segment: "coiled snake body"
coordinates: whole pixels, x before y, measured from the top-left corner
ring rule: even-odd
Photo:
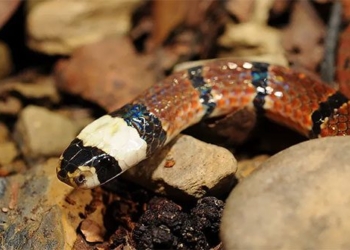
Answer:
[[[223,59],[209,62],[201,66],[193,67],[183,71],[174,73],[153,86],[132,102],[119,109],[96,120],[83,129],[63,153],[60,159],[60,164],[57,168],[57,175],[60,180],[74,187],[92,188],[107,182],[151,155],[184,129],[206,118],[219,116],[231,113],[243,108],[250,108],[262,113],[272,120],[297,131],[302,134],[311,138],[338,135],[350,135],[350,115],[349,100],[343,95],[325,84],[310,77],[305,74],[285,67],[272,65],[265,63],[228,60]]]

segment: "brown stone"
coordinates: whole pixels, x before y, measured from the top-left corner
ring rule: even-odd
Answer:
[[[182,200],[190,198],[199,198],[208,195],[219,195],[228,192],[234,182],[234,174],[236,171],[237,163],[231,152],[224,148],[202,142],[192,137],[185,135],[180,135],[162,149],[158,154],[142,163],[128,170],[123,176],[129,180],[144,186],[158,193],[174,197]]]
[[[57,156],[61,154],[78,132],[76,127],[68,118],[50,111],[44,108],[30,105],[25,108],[20,114],[15,127],[15,138],[17,143],[20,147],[22,152],[27,159],[36,159],[45,156]]]
[[[151,57],[138,55],[135,51],[130,40],[126,38],[112,38],[93,44],[85,46],[73,53],[72,58],[65,60],[60,60],[56,66],[55,73],[58,87],[64,91],[72,94],[81,96],[86,99],[95,102],[110,112],[120,107],[134,98],[144,90],[152,85],[156,79],[154,71],[152,69],[152,63],[153,59]]]

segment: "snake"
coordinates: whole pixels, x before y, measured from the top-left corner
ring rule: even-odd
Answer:
[[[156,83],[135,99],[117,110],[102,116],[86,126],[76,137],[64,151],[60,157],[56,171],[58,179],[72,187],[89,189],[105,184],[152,155],[169,142],[184,129],[205,119],[223,116],[237,111],[243,108],[250,109],[309,138],[332,136],[342,136],[350,134],[350,107],[349,99],[342,94],[325,83],[306,73],[288,67],[260,62],[255,62],[226,59],[217,59],[181,71],[175,72]]]

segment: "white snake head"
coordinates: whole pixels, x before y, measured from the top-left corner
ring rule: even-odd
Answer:
[[[146,141],[141,138],[137,130],[126,123],[122,118],[105,115],[93,122],[83,129],[76,139],[72,141],[60,158],[60,163],[56,170],[58,178],[63,182],[71,186],[78,188],[93,188],[103,184],[113,179],[129,168],[134,166],[141,161],[146,158],[147,145]]]

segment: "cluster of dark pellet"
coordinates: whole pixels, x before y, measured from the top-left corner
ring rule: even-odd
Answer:
[[[188,212],[183,211],[181,207],[173,202],[163,198],[153,198],[150,202],[147,209],[140,219],[133,232],[133,238],[136,244],[136,249],[209,249],[221,243],[218,236],[220,220],[224,206],[224,202],[214,197],[206,197],[199,200],[196,206]]]

